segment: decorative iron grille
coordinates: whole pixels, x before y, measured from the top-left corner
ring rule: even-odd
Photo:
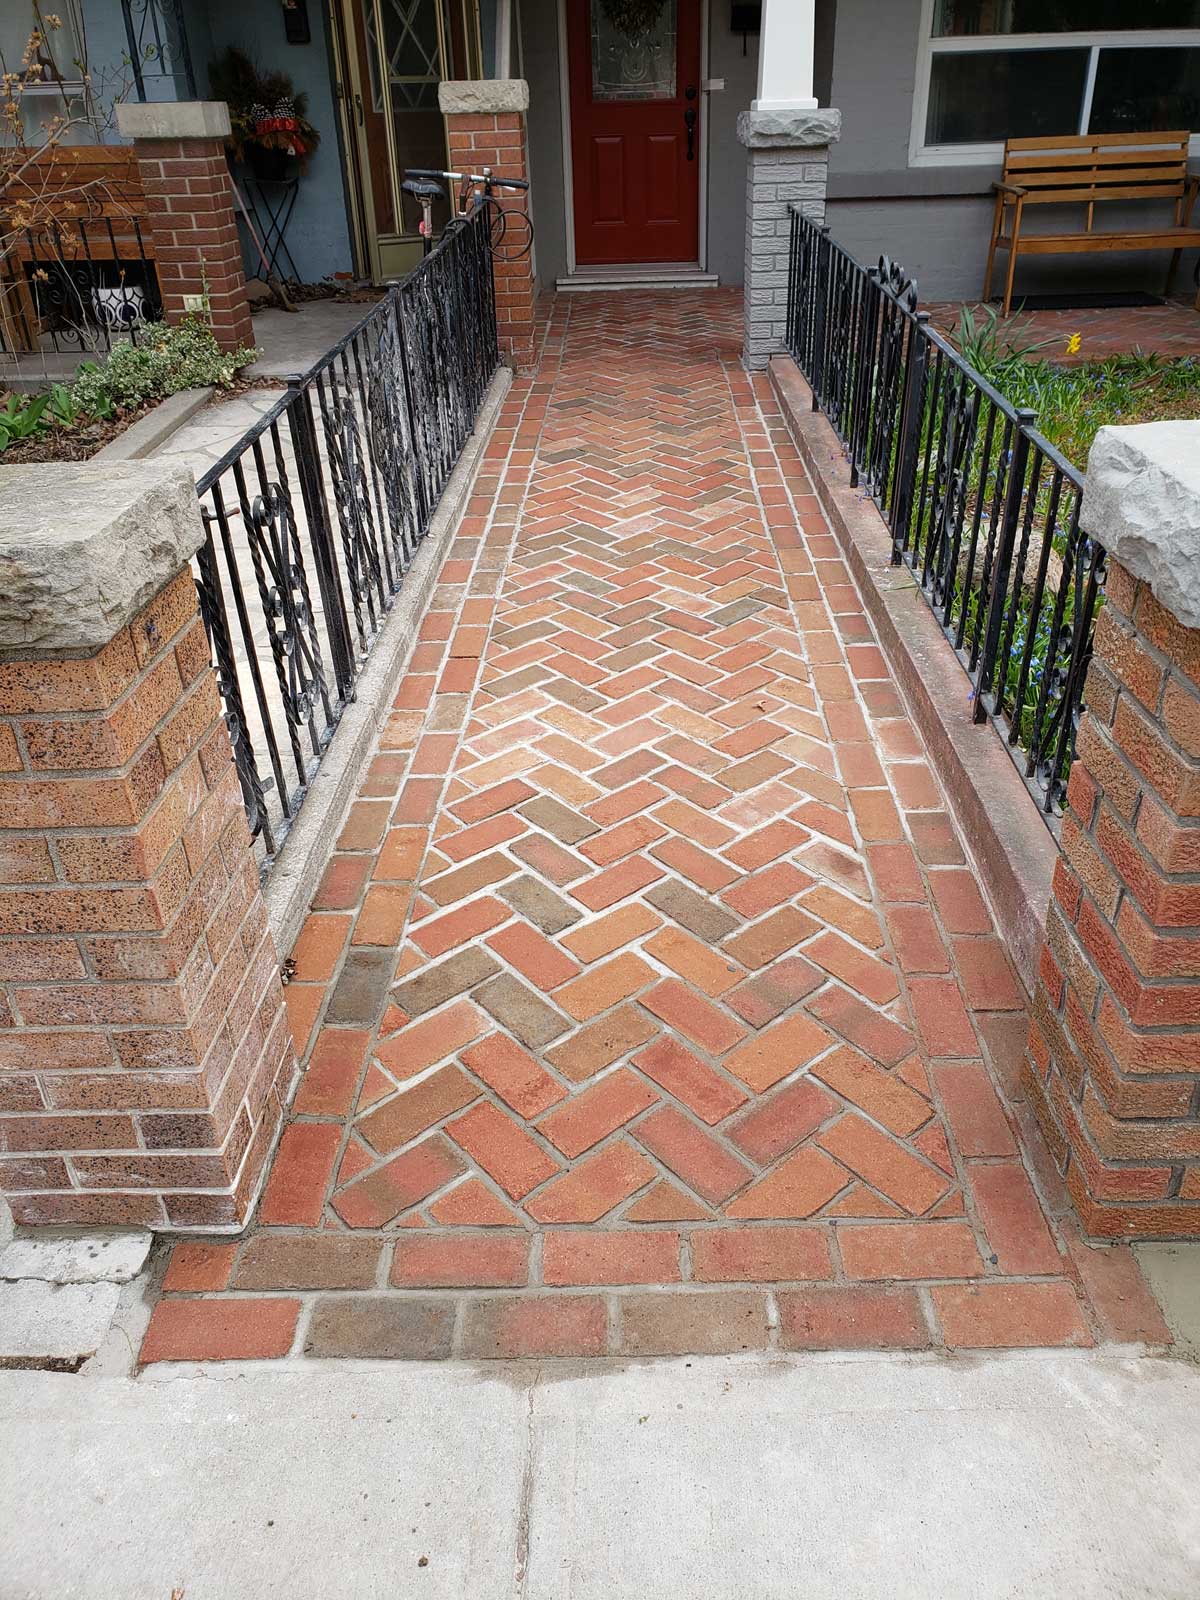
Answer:
[[[129,58],[138,100],[143,102],[176,99],[195,100],[197,91],[187,32],[184,0],[120,0]]]
[[[0,283],[0,355],[16,356],[45,349],[87,355],[110,351],[115,341],[125,337],[136,343],[144,324],[162,319],[162,305],[155,263],[147,251],[142,225],[136,217],[96,217],[40,224],[23,229],[11,242]]]
[[[932,327],[910,279],[887,258],[866,270],[795,204],[791,205],[787,348],[812,388],[814,409],[823,410],[846,450],[852,481],[874,501],[891,531],[893,563],[908,565],[970,679],[974,721],[996,725],[1052,829],[1062,811],[1105,574],[1105,549],[1078,526],[1083,478],[1036,429],[1034,412],[1015,408]]]
[[[209,635],[249,825],[268,868],[293,822],[472,428],[499,359],[486,213],[452,222],[433,251],[287,392],[197,483],[206,536],[195,563],[201,610]]]

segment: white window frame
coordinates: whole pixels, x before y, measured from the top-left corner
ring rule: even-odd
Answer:
[[[1135,30],[1014,34],[985,34],[932,38],[934,0],[922,0],[908,165],[915,167],[998,165],[1003,157],[1004,142],[927,144],[925,138],[933,58],[937,55],[989,51],[1084,48],[1090,51],[1079,124],[1074,133],[1087,133],[1100,48],[1107,47],[1136,48],[1200,47],[1200,29]],[[1189,149],[1193,155],[1200,154],[1200,132],[1193,132]]]

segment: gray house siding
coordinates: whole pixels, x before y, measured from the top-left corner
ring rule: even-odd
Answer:
[[[921,11],[920,0],[837,0],[829,102],[842,111],[842,139],[831,151],[827,218],[834,237],[862,261],[871,262],[883,252],[902,264],[917,281],[922,300],[973,298],[981,294],[992,214],[992,181],[999,177],[999,166],[910,167],[908,159]],[[1089,288],[1162,290],[1167,264],[1165,251],[1143,253],[1021,259],[1017,269],[1016,292],[1051,292]],[[1170,219],[1170,208],[1147,204],[1105,208],[1098,225],[1106,228],[1155,226]],[[1080,225],[1081,207],[1061,211],[1041,207],[1028,218],[1027,231],[1056,231]],[[1195,254],[1184,259],[1178,285],[1188,285]]]

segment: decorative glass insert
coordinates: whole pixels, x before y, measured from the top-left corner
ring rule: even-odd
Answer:
[[[677,0],[591,0],[591,51],[592,95],[593,101],[668,100],[676,97]]]

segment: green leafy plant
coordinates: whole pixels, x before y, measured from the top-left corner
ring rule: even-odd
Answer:
[[[188,388],[231,386],[239,370],[259,354],[252,346],[229,352],[220,349],[209,327],[200,316],[188,316],[177,327],[162,323],[150,324],[140,333],[137,345],[125,340],[116,344],[102,364],[85,363],[78,372],[70,397],[78,410],[90,416],[111,415],[112,411],[141,405]]]
[[[0,409],[0,452],[6,450],[11,443],[22,441],[44,431],[47,425],[43,418],[49,401],[49,395],[34,395],[24,399],[16,394],[10,394]]]

